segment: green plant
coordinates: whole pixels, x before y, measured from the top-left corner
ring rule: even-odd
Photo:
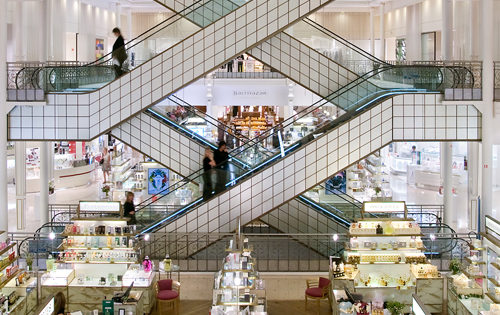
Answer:
[[[459,273],[461,272],[462,266],[461,262],[457,259],[452,259],[449,263],[449,268],[454,276]]]
[[[377,196],[382,192],[382,189],[380,187],[376,186],[375,188],[374,186],[374,190]]]
[[[403,310],[405,306],[405,305],[399,302],[395,301],[388,301],[387,303],[386,301],[386,306],[389,311],[391,314],[392,315],[400,315]]]

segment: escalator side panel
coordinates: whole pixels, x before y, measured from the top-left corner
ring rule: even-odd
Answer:
[[[358,78],[358,76],[322,54],[310,48],[284,32],[281,32],[254,48],[248,51],[251,56],[265,64],[270,66],[304,87],[323,97],[327,97],[340,88]]]
[[[240,219],[243,226],[294,198],[334,175],[340,170],[344,169],[383,147],[394,141],[479,141],[481,137],[480,113],[473,105],[442,105],[440,95],[434,94],[426,95],[400,95],[390,98],[355,117],[324,135],[309,142],[281,160],[243,181],[206,203],[202,203],[189,212],[160,230],[167,232],[231,232],[235,230]],[[441,121],[461,121],[460,124],[443,125]],[[294,173],[284,172],[288,166],[292,166]],[[159,222],[156,226],[151,226],[149,232],[162,226]],[[425,100],[425,104],[415,102],[416,98]],[[186,224],[197,219],[197,224]]]

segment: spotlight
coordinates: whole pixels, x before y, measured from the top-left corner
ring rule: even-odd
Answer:
[[[48,237],[49,237],[50,240],[54,240],[56,236],[54,232],[50,232]]]

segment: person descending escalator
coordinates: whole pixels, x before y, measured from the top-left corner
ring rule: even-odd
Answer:
[[[213,170],[216,165],[213,152],[208,146],[205,150],[205,155],[203,161],[203,167],[204,171],[203,176],[203,198],[206,199],[210,197],[213,191],[212,175],[214,171]]]
[[[124,74],[123,65],[127,58],[128,57],[126,52],[124,39],[119,28],[115,27],[112,31],[116,38],[115,42],[113,45],[112,52],[113,64],[115,72],[117,78]]]
[[[227,172],[229,167],[228,162],[229,156],[226,145],[226,141],[219,141],[218,149],[214,151],[214,159],[216,166],[217,182],[216,180],[215,190],[216,194],[221,192],[225,190],[225,186],[227,178]]]

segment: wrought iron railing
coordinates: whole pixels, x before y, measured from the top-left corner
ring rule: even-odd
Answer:
[[[385,61],[388,63],[394,65],[403,65],[407,66],[411,65],[418,66],[435,66],[440,67],[444,70],[448,71],[450,75],[446,76],[447,80],[454,80],[449,82],[448,83],[448,87],[444,92],[445,100],[482,100],[482,79],[483,65],[482,61]]]
[[[494,64],[494,101],[500,101],[500,61],[495,61]]]

